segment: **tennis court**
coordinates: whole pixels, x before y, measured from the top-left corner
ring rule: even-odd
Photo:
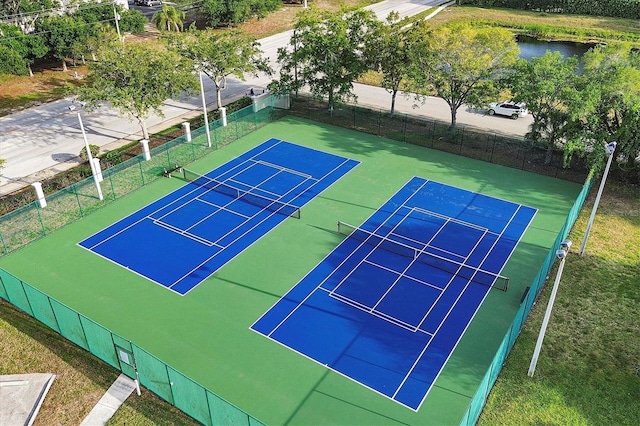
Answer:
[[[258,321],[251,327],[256,331],[416,411],[429,391],[457,343],[491,288],[507,289],[508,278],[499,275],[536,213],[535,209],[421,178],[415,176],[387,202],[358,228],[339,222],[338,226],[349,233],[348,237]]]
[[[248,152],[202,176],[177,166],[175,173],[189,182],[184,186],[78,243],[83,247],[179,294],[184,295],[288,217],[300,217],[300,208],[359,163],[355,161],[272,138]]]
[[[182,174],[158,180],[0,259],[0,267],[17,278],[1,276],[0,295],[29,310],[67,338],[129,374],[133,371],[118,358],[120,347],[134,359],[142,385],[205,424],[275,424],[459,425],[477,390],[486,386],[483,378],[520,308],[521,297],[535,277],[564,225],[581,185],[288,116],[265,126],[193,163],[180,165],[195,173]],[[302,205],[300,219],[292,218],[289,211],[272,215],[274,226],[258,225],[263,236],[252,235],[250,244],[210,275],[213,263],[199,272],[205,280],[181,297],[154,276],[135,272],[78,244],[117,224],[138,212],[170,224],[201,239],[215,242],[220,234],[203,226],[197,233],[190,226],[211,207],[204,201],[219,197],[234,204],[234,214],[258,208],[265,219],[279,209],[263,202],[234,200],[226,187],[212,192],[211,186],[231,175],[233,167],[254,157],[272,137],[280,141],[256,159],[278,167],[240,165],[242,182],[276,193],[277,205]],[[157,230],[122,239],[108,254],[136,245],[131,262],[154,262],[157,269],[185,254],[196,237],[183,235],[164,226],[144,224]],[[311,327],[303,329],[288,320],[273,336],[282,337],[281,331],[296,331],[300,341],[290,338],[287,346],[251,329],[272,308],[291,298],[290,312],[310,293],[309,299],[291,315]],[[427,349],[438,349],[430,379],[419,362],[411,375],[408,365],[426,345],[426,338],[442,322]],[[325,182],[308,188],[297,198],[287,193],[300,179],[296,173],[310,175]],[[396,387],[406,375],[410,384],[395,396],[372,380],[377,374]],[[274,192],[250,170],[261,170],[286,182]],[[424,251],[441,256],[444,264],[430,265],[412,259],[428,242]],[[327,328],[300,314],[315,307],[334,309],[325,313],[315,310]],[[525,216],[514,215],[518,206],[538,209],[527,228]],[[320,330],[344,346],[335,349],[313,332]],[[468,312],[447,314],[435,298]],[[189,258],[177,278],[202,263]],[[93,244],[105,240],[121,238],[119,232],[102,234]],[[464,332],[448,341],[445,327]],[[456,279],[443,291],[452,272],[468,277]],[[494,274],[509,277],[508,292],[500,291],[504,281]],[[157,231],[171,237],[150,244]],[[468,269],[456,271],[469,251]],[[391,371],[383,369],[393,358],[400,364]],[[463,297],[454,305],[454,287]],[[501,240],[496,237],[513,216]],[[346,160],[346,170],[331,171]],[[158,208],[145,209],[168,196]],[[411,279],[417,274],[430,286]],[[347,362],[366,367],[343,368]],[[244,188],[235,182],[226,182],[231,188]],[[18,278],[31,286],[23,291]],[[178,216],[164,216],[176,207]],[[211,218],[207,224],[212,228],[219,224]],[[342,342],[350,337],[354,338],[350,347]],[[368,280],[366,293],[358,286]],[[407,356],[397,350],[406,344]],[[263,329],[276,327],[276,319]],[[412,263],[409,274],[402,267]],[[394,335],[407,340],[395,342]]]

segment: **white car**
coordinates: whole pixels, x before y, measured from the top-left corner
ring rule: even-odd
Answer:
[[[520,117],[525,117],[528,113],[525,103],[516,103],[509,101],[506,102],[492,103],[489,105],[488,112],[489,115],[499,115],[511,117],[512,119],[516,119]]]

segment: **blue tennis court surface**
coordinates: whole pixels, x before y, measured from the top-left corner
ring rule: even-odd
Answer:
[[[468,325],[488,293],[505,279],[499,275],[536,213],[536,209],[431,181],[415,177],[359,227],[342,224],[342,231],[349,236],[255,323],[252,329],[405,406],[417,410],[431,388]]]
[[[287,218],[298,213],[300,208],[356,166],[360,162],[275,139],[270,139],[253,149],[158,200],[79,243],[83,247],[126,268],[182,295],[188,292],[249,246]]]

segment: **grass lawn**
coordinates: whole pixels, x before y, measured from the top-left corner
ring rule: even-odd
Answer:
[[[595,187],[570,236],[574,244],[566,262],[550,321],[533,379],[527,373],[550,293],[555,271],[546,286],[523,329],[491,393],[480,420],[479,425],[525,424],[530,425],[635,425],[640,424],[640,329],[638,310],[640,299],[640,189],[608,182],[583,257],[578,254],[595,196]]]

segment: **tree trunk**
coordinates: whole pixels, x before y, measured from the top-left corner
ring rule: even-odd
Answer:
[[[334,103],[334,96],[332,88],[331,88],[329,92],[328,101],[328,107],[329,111],[333,111]]]
[[[143,135],[143,139],[149,140],[149,134],[148,129],[146,123],[146,121],[140,117],[136,117],[138,121],[141,126],[142,131]]]
[[[63,58],[62,63],[63,72],[67,72],[68,70],[66,63],[66,60],[64,59]]]
[[[451,124],[449,129],[450,133],[450,135],[454,136],[456,132],[457,112],[457,108],[451,107],[450,106],[451,114]]]
[[[29,76],[32,77],[34,76],[31,66],[32,65],[28,65],[28,68]]]
[[[393,117],[395,113],[395,105],[396,101],[397,89],[393,89],[392,94],[391,110],[390,113],[391,117]]]
[[[545,155],[545,159],[544,163],[545,165],[549,165],[552,163],[553,155],[553,150],[554,152],[553,146],[550,145],[546,150]]]
[[[216,85],[216,88],[217,104],[218,109],[222,107],[221,100],[221,91],[222,89],[218,87],[217,83]]]

